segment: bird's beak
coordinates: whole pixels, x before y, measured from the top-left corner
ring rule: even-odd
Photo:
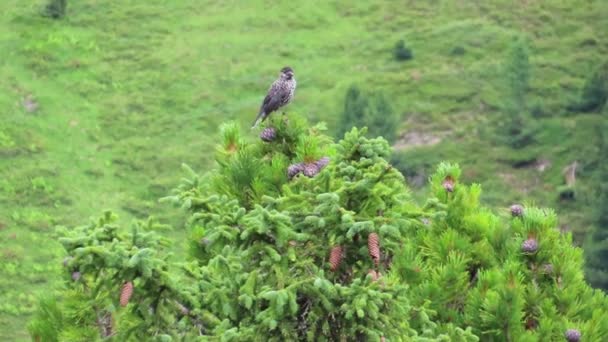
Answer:
[[[292,72],[288,72],[287,75],[290,79],[291,78],[294,76],[294,73]]]

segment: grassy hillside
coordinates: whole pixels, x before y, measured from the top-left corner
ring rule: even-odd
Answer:
[[[598,158],[594,143],[601,115],[566,113],[565,106],[576,96],[590,72],[608,53],[608,3],[604,1],[519,1],[515,7],[512,1],[372,1],[354,4],[345,1],[307,2],[285,1],[278,5],[265,1],[232,2],[181,0],[69,1],[68,17],[57,22],[38,15],[44,1],[5,0],[0,3],[0,332],[0,340],[26,340],[25,324],[37,293],[51,289],[58,280],[53,274],[60,264],[60,249],[53,236],[54,225],[76,225],[107,208],[117,211],[124,221],[153,214],[181,227],[178,215],[156,201],[178,182],[180,164],[185,162],[200,170],[212,167],[212,149],[219,123],[235,118],[248,128],[268,86],[283,65],[293,66],[299,83],[295,102],[288,108],[335,127],[346,89],[353,82],[368,90],[386,91],[402,118],[401,130],[407,137],[398,143],[400,167],[409,171],[411,181],[424,180],[430,167],[443,158],[462,163],[467,179],[483,182],[487,202],[504,206],[514,200],[531,199],[541,205],[559,208],[563,223],[584,231],[592,200],[593,174]],[[501,69],[510,41],[521,34],[529,41],[532,67],[530,101],[540,108],[538,143],[521,155],[492,143],[493,130],[500,121],[500,107],[503,85]],[[563,182],[561,169],[576,159],[581,164],[576,202],[559,203],[557,189]],[[405,62],[394,61],[391,48],[402,38],[413,51],[415,59]],[[512,168],[513,160],[549,160],[550,166],[542,173],[532,166]],[[412,145],[420,140],[427,145]],[[425,192],[423,184],[415,189]]]

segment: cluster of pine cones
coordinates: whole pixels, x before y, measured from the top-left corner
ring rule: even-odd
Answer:
[[[287,172],[288,178],[291,179],[301,173],[308,177],[313,177],[317,175],[320,171],[328,165],[330,160],[329,157],[323,157],[318,160],[313,162],[303,163],[305,162],[293,164],[288,167]],[[271,142],[275,140],[277,136],[276,129],[272,127],[268,127],[263,130],[260,134],[260,139],[266,142]]]
[[[287,172],[289,179],[291,179],[301,173],[308,177],[313,177],[317,175],[322,169],[328,165],[330,160],[329,157],[323,157],[318,160],[310,163],[299,163],[293,164],[289,166]]]
[[[370,233],[368,236],[368,253],[374,264],[377,267],[380,261],[381,256],[380,251],[379,237],[377,233]],[[330,252],[329,259],[330,269],[333,273],[338,269],[341,264],[342,260],[344,256],[344,250],[342,246],[338,245],[332,248]],[[371,268],[368,273],[372,276],[372,280],[376,281],[380,278],[381,274],[377,271]]]

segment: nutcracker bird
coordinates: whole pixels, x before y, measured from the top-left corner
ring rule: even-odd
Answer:
[[[281,71],[278,79],[274,81],[270,87],[266,96],[263,101],[258,115],[252,127],[255,128],[258,124],[262,122],[273,112],[290,103],[293,98],[296,86],[296,82],[293,70],[289,67],[284,67]]]

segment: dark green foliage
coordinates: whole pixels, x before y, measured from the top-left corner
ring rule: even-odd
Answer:
[[[608,100],[608,62],[606,62],[600,66],[590,75],[585,84],[578,102],[571,106],[571,109],[584,112],[589,112],[600,111],[605,107]]]
[[[599,184],[597,191],[595,228],[589,237],[586,246],[586,275],[588,280],[594,287],[601,288],[608,292],[608,162],[606,162],[605,157],[608,153],[608,121],[600,129],[602,145],[600,149],[598,180],[597,184]]]
[[[409,60],[413,58],[413,54],[412,50],[408,47],[406,47],[404,40],[399,40],[395,45],[393,53],[394,54],[394,58],[398,61],[404,61]]]
[[[53,18],[58,19],[64,17],[66,13],[67,5],[67,0],[49,0],[44,10],[44,15]]]
[[[381,136],[391,143],[395,140],[398,126],[399,126],[399,117],[395,113],[393,108],[385,94],[381,93],[364,93],[355,85],[351,85],[347,91],[344,103],[344,110],[339,121],[337,130],[337,136],[341,137],[353,127],[367,127],[370,135],[375,136]]]
[[[604,159],[608,154],[608,122],[605,122],[602,134],[603,138],[603,143],[600,154],[600,167],[598,187],[599,197],[597,204],[597,223],[599,226],[608,227],[608,162]]]

